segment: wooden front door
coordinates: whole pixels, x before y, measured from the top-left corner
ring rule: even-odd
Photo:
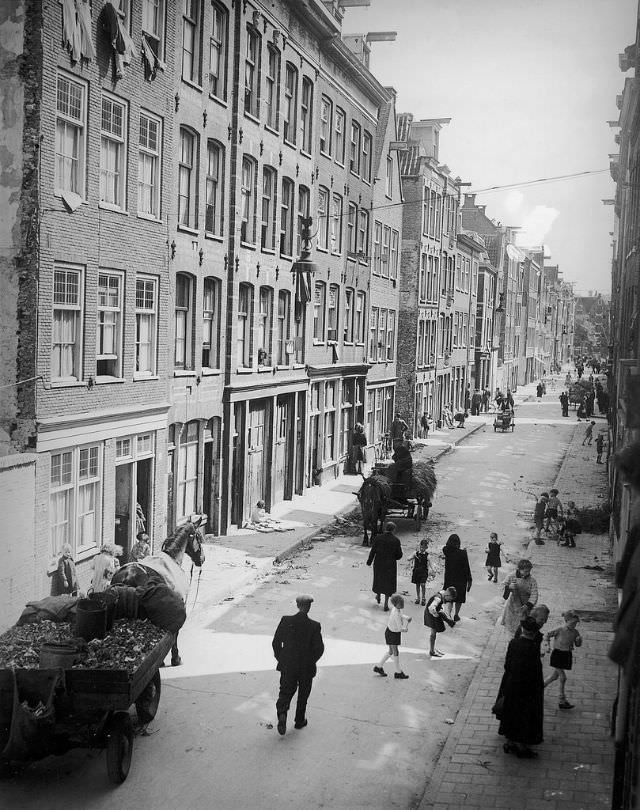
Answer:
[[[290,480],[291,470],[291,439],[292,431],[291,426],[292,418],[291,395],[282,395],[277,398],[274,426],[274,474],[272,484],[272,504],[291,497],[291,484]]]
[[[247,456],[246,489],[247,496],[244,502],[244,518],[248,519],[252,510],[255,506],[257,501],[266,499],[264,472],[265,461],[264,452],[266,410],[264,401],[250,402],[249,411],[249,419],[247,429]]]

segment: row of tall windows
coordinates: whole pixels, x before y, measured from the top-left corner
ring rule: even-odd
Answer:
[[[416,362],[418,367],[434,366],[436,361],[437,341],[437,321],[420,319],[417,325],[417,333]]]
[[[435,190],[425,187],[423,193],[423,235],[432,237],[437,239],[441,238],[442,218],[443,196]]]
[[[421,253],[420,268],[418,283],[418,289],[419,301],[422,303],[437,303],[438,299],[438,279],[440,264],[440,257],[433,254]]]
[[[314,287],[313,310],[313,338],[315,342],[338,341],[340,336],[340,328],[342,328],[342,341],[347,344],[364,344],[366,313],[366,296],[364,292],[355,290],[349,286],[343,289],[337,284],[327,284],[322,281],[316,281]],[[341,293],[345,297],[341,306]]]
[[[399,232],[389,226],[378,221],[374,221],[373,248],[373,274],[378,275],[384,278],[396,279],[398,272],[399,248]]]
[[[176,369],[193,370],[196,366],[196,346],[199,350],[201,367],[205,369],[219,369],[220,357],[221,309],[221,280],[213,277],[207,277],[202,280],[202,289],[198,291],[196,278],[186,273],[178,273],[176,277],[174,323],[174,365]],[[197,295],[202,295],[201,324],[196,324],[196,307]]]
[[[452,344],[453,348],[466,348],[469,344],[469,314],[457,311],[453,315],[453,335]]]
[[[129,108],[127,102],[114,95],[103,92],[101,98],[99,174],[99,199],[101,204],[123,211],[128,209],[128,180],[127,173],[129,148],[137,149],[138,157],[137,188],[137,214],[159,220],[161,214],[162,118],[142,109],[135,124],[129,120]],[[59,71],[57,75],[56,110],[55,173],[54,188],[56,194],[75,193],[84,200],[87,196],[88,83]]]
[[[277,292],[270,286],[255,287],[247,283],[240,283],[238,291],[238,300],[236,320],[236,361],[238,368],[244,369],[261,368],[298,364],[304,362],[304,319],[295,319],[290,290],[281,290]]]
[[[179,132],[178,155],[178,226],[197,230],[200,226],[199,210],[201,203],[200,166],[205,165],[204,214],[205,233],[214,236],[222,236],[224,227],[224,193],[225,147],[219,142],[209,138],[206,143],[206,152],[201,163],[200,150],[200,139],[198,133],[186,127],[181,127]]]
[[[99,270],[94,296],[86,296],[97,304],[90,311],[85,302],[86,291],[86,271],[82,266],[60,264],[54,267],[54,281],[52,313],[51,380],[61,382],[73,382],[83,378],[83,339],[89,319],[94,321],[96,329],[95,371],[88,369],[87,373],[102,378],[122,378],[125,374],[123,355],[125,337],[132,337],[135,329],[134,377],[152,376],[156,373],[158,312],[158,277],[144,274],[135,275],[135,297],[134,318],[126,319],[124,304],[127,278],[123,271]]]
[[[369,321],[369,350],[368,354],[370,362],[387,362],[394,360],[395,347],[396,311],[372,306]]]
[[[328,96],[322,95],[320,103],[320,123],[319,140],[320,152],[327,157],[332,158],[341,166],[345,166],[345,128],[346,118],[345,111],[334,103]],[[348,161],[350,171],[367,182],[371,183],[372,153],[372,135],[357,122],[352,120],[350,134]]]

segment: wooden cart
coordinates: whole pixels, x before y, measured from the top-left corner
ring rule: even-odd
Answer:
[[[515,419],[513,410],[505,410],[496,412],[493,425],[494,431],[500,430],[503,432],[510,430],[513,432],[515,427]]]
[[[161,692],[160,666],[171,648],[173,636],[167,633],[132,674],[128,670],[66,669],[0,669],[0,762],[6,766],[12,761],[34,761],[51,754],[62,754],[74,747],[105,748],[108,776],[113,783],[120,784],[126,780],[130,768],[133,745],[133,726],[129,710],[135,703],[140,724],[147,725],[156,714]],[[25,740],[26,745],[16,745],[11,738],[11,727],[14,710],[14,684],[18,687],[19,698],[34,706],[40,701],[46,703],[51,696],[52,716]]]

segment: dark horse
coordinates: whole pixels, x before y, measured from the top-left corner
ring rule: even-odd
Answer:
[[[161,555],[148,557],[140,561],[122,566],[112,577],[111,585],[127,585],[135,587],[145,585],[154,580],[163,582],[176,591],[186,600],[186,595],[193,573],[193,565],[200,569],[205,561],[205,556],[202,539],[197,523],[188,522],[178,527],[162,544],[161,551],[177,565],[163,559]],[[171,652],[171,664],[176,667],[181,661],[177,645],[177,632]],[[188,584],[186,573],[181,571],[182,560],[185,554],[193,561]]]
[[[364,480],[360,490],[357,494],[361,507],[363,522],[363,546],[369,546],[369,531],[372,538],[377,534],[382,532],[383,526],[387,511],[391,488],[387,480],[379,476],[372,476]]]

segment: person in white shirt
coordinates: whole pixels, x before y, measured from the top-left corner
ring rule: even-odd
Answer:
[[[384,663],[390,658],[393,659],[395,668],[394,679],[407,679],[410,677],[401,670],[399,659],[399,649],[401,642],[401,633],[407,631],[411,618],[401,612],[404,607],[404,600],[402,596],[396,594],[392,596],[390,600],[392,607],[385,631],[385,640],[388,645],[388,650],[382,658],[379,664],[373,668],[373,671],[385,678],[387,674],[383,668]]]

